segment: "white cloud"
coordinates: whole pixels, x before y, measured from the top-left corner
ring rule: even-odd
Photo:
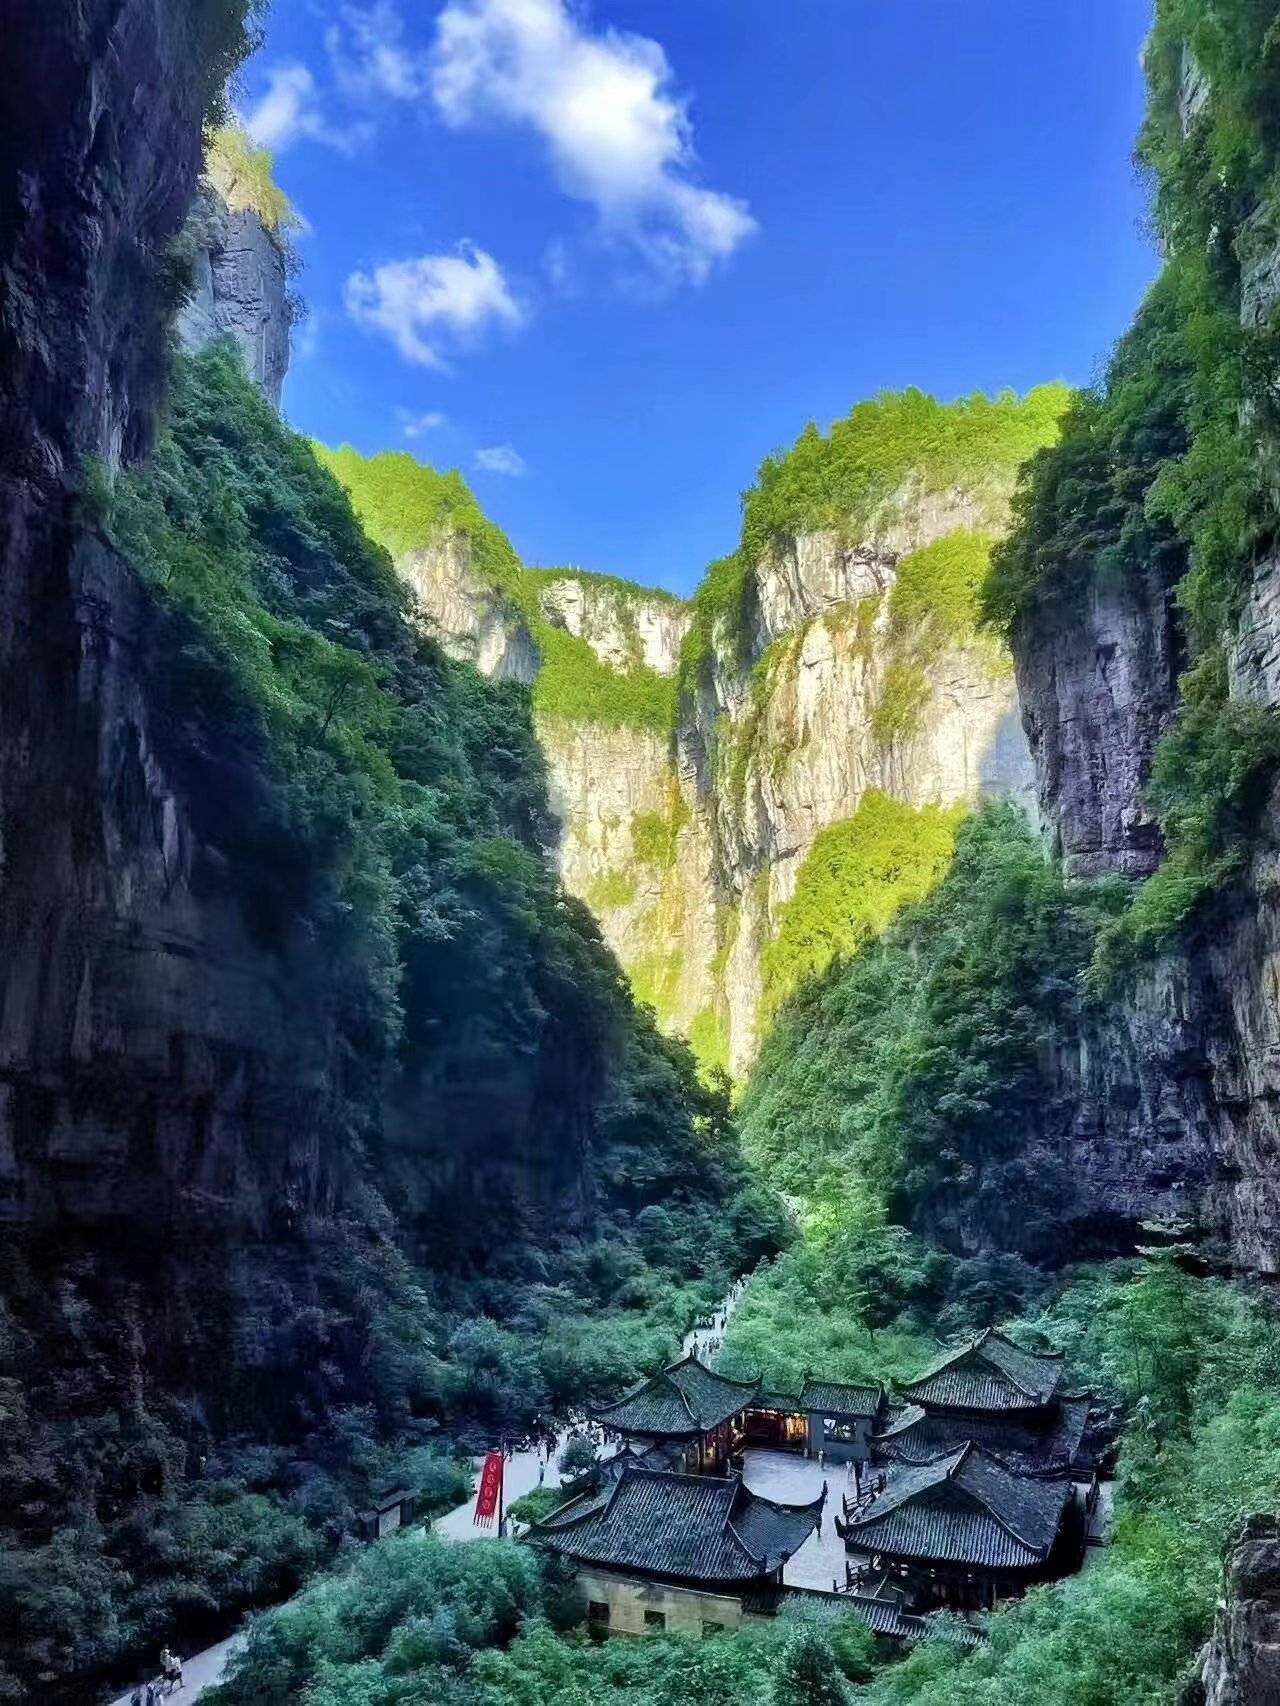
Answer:
[[[605,232],[632,241],[665,272],[699,281],[757,227],[744,201],[697,185],[690,175],[695,162],[686,99],[672,89],[670,67],[660,46],[647,38],[612,30],[594,34],[573,15],[566,0],[449,0],[439,18],[432,62],[432,95],[445,122],[459,128],[490,117],[528,124],[545,140],[563,189],[596,208]]]
[[[479,471],[515,477],[523,476],[527,471],[527,465],[518,452],[510,444],[477,449],[474,459],[474,468]]]
[[[366,101],[384,98],[412,100],[427,94],[429,86],[428,56],[407,46],[403,23],[391,0],[374,0],[373,5],[343,4],[339,12],[340,21],[325,30],[325,43],[333,68],[335,79],[349,97]]]
[[[277,65],[267,72],[267,89],[256,103],[241,115],[244,126],[255,143],[277,155],[301,137],[319,141],[348,152],[355,141],[355,134],[334,130],[325,119],[318,100],[314,76],[303,63],[294,62]]]
[[[489,321],[515,327],[523,323],[524,311],[513,296],[497,263],[488,253],[464,241],[455,255],[434,255],[385,263],[369,272],[356,271],[347,279],[344,296],[347,311],[356,322],[387,334],[405,359],[423,366],[444,367],[445,362],[437,346],[441,336],[454,341],[476,335]]]
[[[404,436],[413,439],[439,428],[445,424],[446,418],[444,412],[432,411],[415,414],[405,409],[399,409],[396,414],[400,420]]]

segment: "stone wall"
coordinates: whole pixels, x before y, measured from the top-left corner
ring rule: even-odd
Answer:
[[[601,1633],[606,1629],[612,1634],[644,1635],[663,1632],[701,1639],[714,1625],[715,1631],[737,1631],[743,1616],[740,1598],[634,1578],[599,1569],[584,1568],[578,1571],[578,1585],[589,1606],[608,1606],[608,1619],[589,1616],[589,1626]],[[664,1618],[662,1626],[646,1622],[646,1615]]]

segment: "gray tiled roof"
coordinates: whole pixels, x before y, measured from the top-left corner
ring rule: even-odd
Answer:
[[[978,1646],[984,1638],[978,1630],[953,1618],[937,1619],[930,1615],[923,1616],[904,1611],[901,1596],[882,1597],[844,1592],[832,1593],[813,1589],[789,1588],[784,1591],[776,1605],[779,1616],[803,1621],[836,1622],[849,1615],[855,1615],[877,1634],[911,1643],[931,1634],[952,1639],[964,1646]]]
[[[913,1400],[922,1404],[989,1410],[1015,1410],[1045,1407],[1052,1399],[1063,1379],[1062,1357],[1028,1352],[991,1328],[968,1345],[952,1353],[916,1379],[903,1385],[902,1390]]]
[[[1088,1395],[1061,1399],[1056,1405],[1053,1426],[1042,1431],[1018,1421],[1018,1411],[989,1417],[932,1413],[915,1403],[889,1411],[883,1432],[870,1436],[876,1453],[915,1464],[957,1449],[969,1439],[986,1449],[1009,1468],[1024,1474],[1039,1474],[1071,1468],[1080,1450],[1091,1402]]]
[[[782,1505],[748,1492],[738,1475],[723,1479],[627,1467],[612,1485],[599,1494],[567,1506],[530,1530],[530,1540],[579,1561],[688,1580],[729,1583],[757,1580],[775,1570],[803,1544],[818,1522],[822,1500],[801,1506]]]
[[[806,1411],[838,1416],[872,1417],[877,1413],[884,1397],[883,1390],[878,1386],[874,1386],[818,1381],[807,1379],[801,1394],[800,1405]]]
[[[615,1403],[590,1412],[595,1420],[620,1432],[690,1437],[704,1434],[746,1406],[758,1390],[760,1381],[741,1382],[716,1374],[691,1355],[645,1381]]]
[[[798,1394],[785,1394],[761,1390],[750,1400],[750,1407],[754,1408],[795,1414],[801,1412],[804,1407]]]
[[[846,1540],[860,1550],[915,1559],[936,1559],[989,1568],[1030,1568],[1044,1561],[1055,1542],[1071,1492],[1070,1485],[1015,1474],[982,1448],[967,1444],[957,1451],[922,1463],[891,1470],[885,1489],[841,1528]]]

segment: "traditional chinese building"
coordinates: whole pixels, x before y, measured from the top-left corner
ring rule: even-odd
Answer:
[[[1063,1366],[1061,1356],[1029,1352],[994,1330],[988,1330],[900,1389],[903,1402],[886,1410],[882,1427],[870,1436],[870,1450],[877,1460],[917,1463],[974,1442],[1014,1471],[1040,1476],[1064,1476],[1088,1470],[1082,1459],[1082,1445],[1091,1402],[1090,1396],[1062,1394]]]
[[[825,1494],[807,1504],[792,1507],[749,1492],[739,1475],[719,1477],[644,1468],[628,1460],[528,1532],[528,1541],[571,1561],[588,1605],[588,1624],[598,1633],[642,1633],[669,1630],[697,1634],[737,1628],[745,1618],[772,1616],[783,1593],[782,1568],[819,1524]]]
[[[886,1401],[882,1387],[807,1379],[798,1395],[767,1392],[758,1381],[735,1381],[713,1372],[691,1354],[639,1385],[614,1404],[591,1412],[592,1419],[630,1443],[638,1453],[661,1444],[671,1466],[693,1471],[721,1469],[745,1444],[808,1452],[832,1462],[866,1461],[876,1426],[885,1417]]]
[[[642,1383],[613,1404],[590,1412],[592,1420],[636,1446],[664,1445],[678,1460],[677,1466],[690,1471],[716,1470],[727,1466],[742,1437],[744,1412],[759,1391],[760,1381],[736,1381],[714,1373],[691,1354]]]
[[[869,1490],[836,1526],[850,1552],[904,1591],[906,1609],[916,1614],[944,1608],[964,1613],[990,1608],[1000,1600],[1022,1594],[1030,1585],[1062,1576],[1078,1567],[1083,1548],[1084,1526],[1081,1497],[1069,1482],[1017,1474],[980,1445],[970,1444],[920,1463],[901,1463],[870,1482]]]

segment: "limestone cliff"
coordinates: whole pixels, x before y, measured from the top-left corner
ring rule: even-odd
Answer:
[[[287,253],[282,239],[270,231],[254,207],[231,205],[213,182],[206,179],[202,184],[187,228],[193,253],[193,287],[178,321],[178,335],[185,349],[200,350],[219,337],[232,336],[241,350],[247,372],[278,407],[289,362],[292,310],[287,293]]]
[[[253,950],[217,858],[202,845],[172,769],[161,762],[138,677],[139,599],[115,554],[85,522],[76,496],[82,457],[113,465],[146,447],[165,340],[164,248],[184,219],[200,162],[203,48],[187,9],[104,2],[81,8],[75,27],[31,14],[8,34],[9,71],[32,96],[22,123],[7,128],[0,247],[0,357],[6,373],[0,470],[0,847],[0,1207],[8,1216],[197,1215],[235,1196],[236,1212],[260,1220],[268,1195],[308,1211],[331,1201],[336,1179],[321,1140],[326,1036],[298,985],[309,955],[300,941],[269,965]]]
[[[1165,879],[1171,921],[1055,1053],[1062,1112],[1058,1135],[1078,1188],[1120,1214],[1184,1213],[1196,1220],[1209,1249],[1242,1267],[1280,1272],[1280,889],[1280,791],[1266,799],[1268,722],[1280,705],[1280,566],[1273,547],[1277,498],[1275,421],[1268,414],[1269,332],[1280,304],[1280,248],[1265,180],[1235,187],[1234,223],[1220,221],[1212,188],[1189,193],[1187,173],[1219,117],[1213,81],[1162,25],[1147,56],[1153,103],[1145,144],[1158,172],[1182,195],[1166,272],[1118,353],[1107,391],[1068,439],[1064,479],[1078,481],[1089,433],[1096,444],[1122,414],[1131,373],[1161,373],[1144,440],[1121,453],[1133,466],[1083,514],[1096,542],[1081,556],[1063,501],[1050,528],[1051,481],[1028,510],[1027,529],[1050,537],[1033,597],[1011,627],[1023,719],[1036,769],[1040,812],[1070,875]],[[1214,573],[1228,586],[1211,606],[1187,590],[1210,572],[1211,527],[1232,528],[1214,509],[1229,487],[1220,471],[1172,531],[1152,502],[1117,531],[1115,497],[1125,477],[1144,495],[1180,461],[1206,455],[1200,421],[1216,411],[1218,443],[1242,431],[1241,474],[1257,491],[1230,500],[1257,519]],[[1151,777],[1159,741],[1198,715],[1220,742],[1207,784],[1225,786],[1235,765],[1237,794],[1215,809],[1194,774],[1164,780],[1198,792],[1186,808],[1212,826],[1214,808],[1232,829],[1207,829],[1198,854],[1185,841],[1169,851],[1152,807]],[[1225,371],[1181,368],[1202,415],[1182,418],[1170,401],[1179,377],[1158,367],[1177,346],[1187,295],[1205,320],[1216,314],[1223,348],[1243,329],[1244,371],[1258,374],[1261,398],[1233,394]],[[1222,689],[1205,689],[1190,712],[1180,678],[1196,658],[1201,682],[1220,656]],[[1239,745],[1248,714],[1256,748]],[[1188,772],[1196,748],[1185,746],[1177,767]],[[1235,113],[1242,93],[1235,89],[1223,112]],[[1179,882],[1197,903],[1178,900]]]
[[[1224,1568],[1223,1593],[1218,1605],[1213,1635],[1200,1660],[1199,1697],[1206,1706],[1280,1706],[1280,1523],[1275,1516],[1249,1517],[1229,1546]]]
[[[913,806],[971,804],[991,794],[1030,798],[1031,773],[1008,659],[970,635],[946,641],[919,663],[905,661],[910,649],[893,617],[899,563],[911,553],[966,528],[977,507],[970,495],[956,491],[948,504],[925,504],[886,537],[850,548],[832,531],[797,535],[752,568],[744,587],[745,649],[723,619],[713,631],[710,650],[681,706],[678,747],[682,768],[700,780],[700,803],[710,822],[727,953],[709,998],[725,1016],[732,1067],[745,1068],[757,1045],[762,955],[820,830],[853,816],[870,788]],[[912,677],[907,702],[894,706],[894,687],[905,676]]]
[[[762,954],[819,831],[853,815],[870,788],[914,805],[970,803],[993,793],[1030,800],[1032,773],[1008,660],[989,642],[965,631],[920,649],[918,627],[894,614],[899,562],[936,541],[1004,525],[1013,470],[995,488],[904,494],[873,537],[851,544],[836,530],[802,531],[779,543],[743,575],[733,617],[715,618],[695,654],[697,606],[576,570],[536,571],[519,597],[496,589],[470,560],[466,535],[447,532],[398,558],[429,625],[455,652],[491,672],[535,679],[535,710],[560,826],[558,855],[565,884],[591,906],[641,998],[654,1004],[665,1024],[688,1035],[704,1060],[742,1071],[756,1049]],[[616,711],[605,679],[597,715],[565,700],[557,685],[566,669],[566,636],[612,673],[620,700],[625,682],[652,675],[668,683],[675,714],[671,726]],[[906,678],[911,690],[899,715],[885,714],[897,681]]]

